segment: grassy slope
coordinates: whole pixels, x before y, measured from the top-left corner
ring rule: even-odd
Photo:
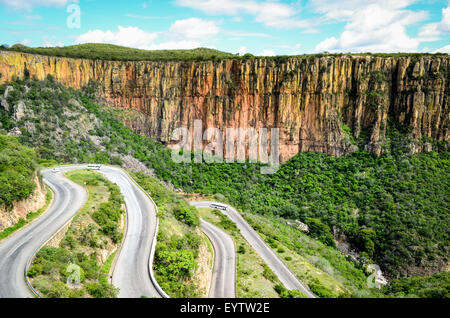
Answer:
[[[232,237],[239,252],[237,254],[237,297],[244,298],[275,298],[279,296],[273,287],[281,283],[260,257],[241,235],[233,222],[229,220],[224,221],[211,209],[201,208],[199,211],[201,217],[207,221],[223,229]]]
[[[118,187],[107,180],[100,174],[89,171],[82,170],[66,173],[70,179],[86,187],[89,194],[88,201],[74,218],[64,236],[57,247],[46,246],[41,249],[34,260],[28,274],[34,287],[44,296],[50,298],[82,298],[87,297],[108,298],[117,296],[118,290],[108,283],[106,270],[112,261],[111,257],[104,259],[104,255],[111,255],[117,248],[121,241],[123,229],[120,225],[124,212],[122,208],[123,200]],[[81,267],[81,289],[71,289],[65,284],[70,273],[67,272],[70,264],[75,264]],[[107,223],[103,223],[102,219],[107,219]]]
[[[88,95],[66,89],[51,80],[41,82],[29,81],[30,91],[25,93],[23,82],[15,83],[17,92],[12,104],[23,98],[27,106],[35,115],[29,115],[19,122],[12,121],[9,114],[2,113],[0,119],[5,132],[17,126],[22,132],[21,142],[35,148],[42,159],[64,162],[82,162],[121,163],[125,155],[130,155],[144,163],[156,173],[157,177],[189,192],[195,192],[210,196],[219,193],[231,204],[242,210],[268,216],[275,215],[306,221],[311,218],[324,222],[327,226],[318,226],[318,232],[313,235],[325,241],[333,226],[346,234],[367,258],[373,252],[375,260],[393,275],[406,275],[407,270],[421,264],[432,264],[446,261],[449,243],[445,234],[449,224],[448,211],[449,166],[448,152],[410,155],[401,152],[401,133],[393,134],[391,146],[399,151],[377,158],[362,151],[346,157],[334,158],[324,154],[301,153],[282,166],[279,172],[271,177],[259,174],[259,165],[199,164],[174,164],[170,158],[170,150],[147,138],[134,134],[114,118],[118,111],[96,105]],[[34,124],[35,131],[31,131],[24,126]],[[43,124],[35,118],[47,118]],[[3,84],[0,88],[0,93],[6,88]],[[93,143],[94,138],[101,144]],[[71,98],[79,103],[71,103]]]
[[[278,217],[263,216],[255,214],[246,213],[241,211],[241,213],[247,221],[266,241],[287,265],[302,281],[306,283],[315,294],[321,297],[368,297],[381,296],[376,290],[369,289],[366,282],[367,277],[361,268],[355,267],[353,263],[348,261],[340,252],[335,249],[313,239],[298,229],[288,224],[285,219]]]

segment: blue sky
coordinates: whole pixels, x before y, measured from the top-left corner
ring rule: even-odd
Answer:
[[[198,47],[210,47],[233,53],[263,55],[300,54],[319,52],[450,52],[450,0],[313,0],[280,1],[270,0],[145,0],[110,1],[104,0],[0,0],[1,45],[20,43],[30,46],[61,46],[82,43],[109,43],[146,49],[186,49]],[[80,23],[76,23],[79,9]]]

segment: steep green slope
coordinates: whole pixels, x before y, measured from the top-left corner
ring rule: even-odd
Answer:
[[[35,148],[41,159],[63,162],[94,162],[120,164],[130,168],[149,169],[159,178],[187,192],[195,192],[210,196],[220,194],[221,198],[246,212],[300,220],[308,224],[311,230],[309,235],[334,248],[333,235],[349,242],[362,254],[361,261],[375,260],[391,277],[431,274],[444,269],[447,262],[449,240],[448,236],[449,220],[448,198],[449,180],[449,156],[447,151],[409,155],[402,152],[403,144],[402,133],[393,123],[389,129],[393,154],[376,157],[361,151],[349,156],[337,158],[315,153],[300,153],[282,166],[278,173],[272,176],[259,174],[259,164],[176,164],[172,162],[169,150],[162,145],[132,132],[115,119],[122,110],[112,109],[95,104],[93,97],[95,92],[92,88],[79,92],[64,88],[50,78],[41,82],[30,80],[7,85],[15,86],[14,90],[9,92],[8,101],[11,106],[23,101],[26,109],[20,120],[11,120],[15,115],[14,106],[8,111],[0,110],[3,132],[18,131],[20,142]],[[361,265],[357,262],[349,265],[355,268]],[[0,85],[0,95],[7,88]]]
[[[22,146],[16,138],[5,136],[0,134],[0,209],[10,209],[15,201],[20,201],[27,198],[32,194],[36,187],[36,185],[33,180],[37,169],[36,160],[36,154],[32,149]]]

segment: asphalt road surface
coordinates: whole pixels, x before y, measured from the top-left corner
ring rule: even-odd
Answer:
[[[290,270],[278,256],[264,241],[257,233],[243,218],[237,210],[230,206],[222,203],[209,201],[191,202],[191,204],[199,208],[203,208],[201,207],[210,208],[212,204],[226,207],[226,210],[220,211],[228,216],[231,220],[235,222],[241,233],[248,242],[257,252],[266,263],[278,277],[282,283],[286,288],[291,290],[296,289],[306,294],[310,298],[314,298],[316,297]]]
[[[154,252],[153,239],[156,239],[155,234],[156,230],[157,218],[155,207],[147,196],[133,181],[129,176],[120,169],[109,167],[102,167],[101,172],[111,181],[118,185],[125,199],[127,210],[127,230],[120,253],[114,269],[112,281],[113,285],[120,289],[119,298],[138,298],[144,296],[152,298],[164,297],[152,281],[150,274],[152,264],[151,259],[151,252]]]
[[[215,226],[203,220],[202,219],[201,224],[203,232],[209,237],[214,249],[214,264],[210,290],[208,296],[210,298],[236,298],[236,253],[234,241],[227,233]],[[190,205],[197,206],[195,202]]]

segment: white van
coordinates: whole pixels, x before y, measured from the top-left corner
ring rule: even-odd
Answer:
[[[88,169],[96,170],[100,170],[101,169],[101,165],[99,164],[89,164],[88,167]]]

